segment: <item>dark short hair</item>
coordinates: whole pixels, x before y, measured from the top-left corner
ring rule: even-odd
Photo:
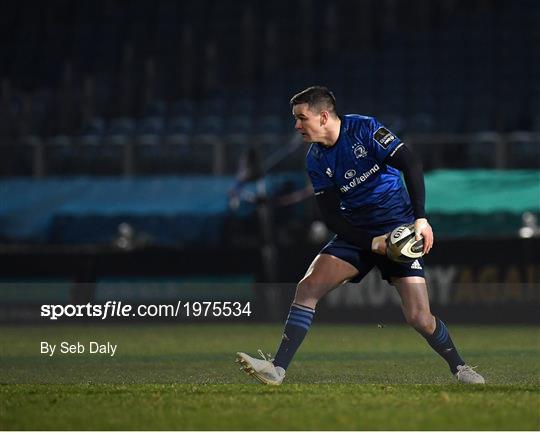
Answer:
[[[306,103],[310,109],[321,110],[319,111],[325,110],[331,113],[333,115],[337,117],[336,100],[332,92],[328,88],[321,86],[311,86],[295,95],[291,98],[290,103],[292,106],[300,104]]]

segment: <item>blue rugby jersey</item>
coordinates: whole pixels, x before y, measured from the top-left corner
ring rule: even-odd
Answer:
[[[410,200],[398,170],[384,163],[385,158],[401,144],[401,140],[372,117],[350,114],[341,117],[341,125],[339,137],[334,146],[326,147],[318,143],[312,143],[306,158],[306,165],[315,193],[330,187],[336,187],[340,192],[341,201],[340,208],[343,215],[353,225],[378,235],[391,230],[401,224],[415,221]]]

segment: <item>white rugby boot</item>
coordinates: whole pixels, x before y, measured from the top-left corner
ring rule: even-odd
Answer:
[[[236,358],[235,362],[241,364],[241,370],[257,379],[259,381],[264,384],[273,385],[280,385],[285,377],[285,370],[280,367],[275,367],[273,363],[272,364],[273,359],[267,359],[263,352],[259,348],[258,352],[263,359],[254,358],[242,352],[238,352]]]
[[[472,367],[468,365],[461,365],[457,367],[458,371],[455,374],[455,376],[459,382],[467,384],[485,384],[485,379],[478,373],[474,369],[478,367]]]

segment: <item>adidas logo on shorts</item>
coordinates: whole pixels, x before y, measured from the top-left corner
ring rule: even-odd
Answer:
[[[422,269],[422,267],[419,262],[420,261],[416,260],[411,264],[410,268],[413,269]]]

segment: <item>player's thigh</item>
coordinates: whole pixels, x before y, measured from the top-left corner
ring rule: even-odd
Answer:
[[[301,282],[307,280],[311,280],[315,282],[336,286],[355,277],[360,271],[350,263],[340,258],[330,254],[322,253],[317,255],[308,268]]]
[[[294,301],[309,306],[315,303],[327,293],[344,282],[352,279],[359,274],[358,269],[348,262],[335,256],[328,254],[318,254],[310,265],[301,281],[298,284]]]
[[[429,300],[427,292],[427,288],[424,276],[424,264],[421,258],[416,260],[411,263],[399,263],[391,260],[384,256],[373,254],[373,260],[380,271],[383,278],[396,287],[401,298],[404,311],[409,312],[422,311],[429,308]]]

